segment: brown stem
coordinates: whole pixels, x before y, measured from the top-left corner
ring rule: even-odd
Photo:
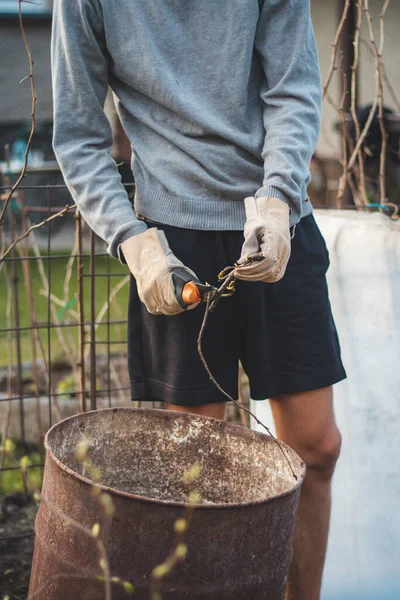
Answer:
[[[382,77],[387,87],[389,93],[395,106],[397,111],[400,112],[400,101],[395,92],[393,87],[390,82],[387,74],[385,65],[381,56],[381,67]],[[374,55],[373,51],[370,47],[369,43],[361,37],[360,42],[372,57],[374,60]]]
[[[38,438],[38,443],[40,446],[42,431],[42,426],[40,400],[39,387],[39,378],[37,360],[37,338],[38,332],[35,328],[37,320],[36,316],[35,303],[32,290],[32,283],[30,261],[28,260],[22,260],[22,266],[24,274],[24,278],[26,285],[26,290],[31,328],[30,333],[31,341],[32,367],[36,414],[36,422]],[[25,243],[17,248],[20,258],[28,257],[29,253],[29,247],[27,238],[25,238]],[[22,214],[22,222],[23,228],[26,232],[27,226],[26,213],[23,209]]]
[[[383,8],[380,17],[380,23],[381,33],[379,51],[375,41],[372,25],[372,20],[369,9],[369,0],[364,0],[363,9],[366,14],[370,38],[371,43],[375,60],[375,69],[376,91],[372,105],[365,125],[350,157],[348,164],[348,170],[352,168],[362,144],[368,132],[378,106],[379,121],[382,134],[382,144],[379,179],[380,181],[380,201],[384,203],[386,198],[385,189],[385,183],[384,162],[386,155],[386,134],[383,117],[383,90],[381,72],[381,57],[383,50],[384,39],[383,32],[383,20],[390,0],[385,0]]]
[[[387,146],[387,135],[384,122],[383,107],[383,88],[381,68],[381,59],[384,43],[384,17],[391,0],[385,0],[382,10],[379,17],[380,23],[380,34],[379,49],[377,46],[374,35],[372,24],[372,19],[369,8],[369,0],[364,0],[364,8],[367,18],[369,34],[372,47],[375,59],[376,100],[378,107],[378,117],[382,140],[380,157],[379,178],[379,202],[383,205],[386,201],[386,186],[385,169]]]
[[[4,274],[6,282],[7,296],[6,308],[7,332],[7,350],[8,354],[7,361],[7,395],[10,399],[12,395],[12,375],[13,367],[12,360],[13,362],[12,353],[12,324],[11,320],[12,302],[12,287],[7,268],[4,269]],[[1,477],[0,478],[0,482],[1,484],[4,473],[5,457],[4,443],[8,436],[8,431],[10,423],[12,403],[8,400],[7,404],[6,413],[4,417],[2,425],[1,437],[3,448],[1,451],[0,470]],[[4,231],[1,229],[1,234],[4,244]]]
[[[32,231],[43,226],[54,219],[62,216],[71,209],[76,207],[76,205],[68,205],[59,212],[45,219],[39,223],[30,226],[24,234],[16,238],[8,248],[3,253],[0,257],[0,266],[4,261],[6,257],[15,246],[18,243],[28,236]]]
[[[157,568],[153,569],[151,582],[150,595],[149,600],[158,600],[161,596],[162,581],[164,577],[168,575],[183,558],[178,554],[177,549],[185,543],[185,536],[192,520],[196,506],[196,504],[188,503],[180,520],[185,522],[186,526],[182,531],[177,533],[174,545],[170,553],[162,564],[165,568],[165,574],[161,576],[157,577]]]
[[[227,399],[235,404],[239,409],[244,411],[252,417],[260,426],[264,428],[278,446],[285,459],[288,464],[294,478],[297,480],[298,478],[293,469],[289,459],[280,443],[267,426],[262,423],[250,410],[240,404],[222,388],[216,380],[211,372],[203,354],[202,347],[202,341],[205,328],[210,311],[210,304],[212,302],[208,296],[204,315],[197,342],[198,354],[209,377],[212,382],[216,387]]]
[[[32,139],[35,131],[36,122],[35,119],[35,107],[37,100],[33,71],[33,64],[34,64],[24,28],[22,16],[22,0],[18,0],[19,25],[29,61],[29,74],[31,90],[31,129],[24,155],[24,161],[22,170],[17,180],[11,189],[6,199],[0,215],[0,226],[3,224],[5,212],[13,194],[20,184],[25,175],[27,169],[28,157]]]
[[[359,48],[360,30],[362,19],[362,13],[361,0],[356,4],[357,12],[357,21],[353,45],[354,47],[354,58],[352,66],[351,83],[351,104],[350,108],[355,130],[355,141],[357,142],[361,132],[356,110],[356,76],[359,59]],[[360,196],[363,204],[368,204],[368,200],[366,192],[365,181],[365,173],[363,152],[361,147],[357,153],[359,170],[359,184],[358,189],[359,193],[355,198],[353,193],[354,202]]]
[[[337,68],[335,66],[337,54],[338,46],[343,29],[346,19],[348,15],[350,4],[350,0],[346,0],[342,15],[339,24],[332,47],[331,59],[330,66],[323,88],[322,93],[322,97],[325,98],[326,94],[334,72]]]
[[[340,114],[342,125],[342,147],[343,159],[342,157],[343,171],[339,181],[337,199],[337,208],[341,207],[346,185],[348,170],[349,170],[347,162],[347,129],[345,117],[344,112],[344,105],[347,93],[347,78],[345,72],[343,75],[344,84],[343,82],[343,92],[340,107]]]

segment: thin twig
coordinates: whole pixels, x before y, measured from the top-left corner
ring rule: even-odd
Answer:
[[[98,580],[98,576],[94,575],[84,575],[78,572],[71,573],[62,573],[52,574],[51,578],[52,582],[68,579],[73,580],[92,581],[97,578]],[[48,586],[48,582],[46,581],[42,584],[29,596],[29,600],[40,597],[43,592]],[[40,541],[43,543],[43,540]]]
[[[40,289],[39,292],[40,295],[50,299],[55,305],[59,306],[64,309],[66,308],[67,303],[59,298],[53,293],[49,294],[48,290],[44,289]],[[70,315],[77,320],[79,319],[78,311],[74,311],[69,308]]]
[[[192,521],[197,504],[198,492],[194,491],[189,494],[189,499],[182,517],[175,522],[176,539],[173,547],[164,562],[154,568],[152,574],[149,600],[161,600],[161,589],[163,580],[176,566],[180,562],[186,558],[187,548],[185,541],[186,535]],[[191,499],[193,495],[194,500]]]
[[[386,192],[386,169],[387,141],[387,136],[388,138],[384,121],[383,90],[381,64],[384,42],[384,17],[390,2],[390,0],[385,0],[381,13],[379,16],[380,28],[380,43],[378,52],[377,69],[376,75],[378,79],[379,87],[379,111],[378,116],[382,140],[380,159],[379,179],[380,187],[380,201],[382,205],[387,202]]]
[[[351,104],[350,108],[355,130],[355,139],[356,143],[360,135],[360,126],[356,109],[356,89],[357,71],[359,59],[359,46],[360,30],[362,19],[362,8],[359,0],[356,5],[357,11],[357,20],[353,45],[354,47],[354,58],[351,70]],[[365,181],[365,175],[364,160],[362,148],[360,148],[357,154],[358,158],[359,174],[359,183],[357,196],[352,195],[356,204],[356,199],[360,198],[364,204],[368,204],[368,200],[366,192]]]
[[[343,170],[339,180],[337,199],[337,208],[341,208],[343,198],[346,184],[348,171],[347,156],[347,127],[344,112],[344,105],[347,93],[347,77],[345,72],[343,75],[343,92],[340,107],[340,114],[342,125],[342,147],[343,159],[342,157]]]
[[[202,347],[202,341],[205,328],[210,311],[211,300],[209,295],[207,299],[204,316],[197,341],[198,354],[209,377],[212,382],[216,387],[227,399],[235,404],[239,409],[244,411],[252,417],[257,423],[259,425],[264,428],[278,446],[285,459],[289,466],[293,476],[297,480],[298,478],[293,469],[291,463],[278,439],[274,436],[269,428],[265,425],[253,414],[251,410],[241,405],[227,392],[221,387],[212,374],[203,354]]]
[[[384,43],[384,17],[391,0],[385,0],[382,10],[379,17],[380,25],[380,34],[379,49],[376,45],[372,24],[372,19],[369,8],[369,0],[364,0],[364,10],[366,14],[370,39],[375,59],[376,98],[376,102],[378,106],[378,117],[382,140],[380,157],[379,178],[379,200],[382,205],[386,202],[386,183],[385,172],[386,162],[387,140],[387,135],[384,122],[383,105],[383,87],[381,71],[381,59]]]
[[[358,189],[354,182],[352,178],[351,173],[347,173],[347,182],[351,191],[356,207],[361,207],[364,205],[363,204],[359,197],[358,190]]]
[[[397,111],[400,112],[400,101],[395,92],[394,89],[389,80],[384,62],[381,55],[381,69],[382,77],[387,87],[389,93],[395,106]],[[367,40],[366,40],[361,37],[360,42],[365,48],[374,60],[374,54]]]
[[[355,145],[352,153],[349,159],[348,164],[348,170],[351,170],[356,160],[359,151],[361,147],[364,142],[370,128],[372,121],[374,117],[378,102],[378,98],[375,96],[367,119],[363,129]]]
[[[95,331],[97,330],[103,319],[107,311],[109,305],[119,291],[129,282],[130,278],[130,273],[124,277],[114,286],[110,292],[110,297],[105,301],[98,314],[95,321]],[[87,358],[91,349],[89,347],[85,352],[85,358]]]
[[[352,168],[357,157],[359,151],[366,137],[378,106],[379,113],[382,113],[379,115],[381,131],[385,131],[383,122],[383,97],[380,64],[380,56],[382,55],[384,39],[385,38],[381,37],[379,51],[376,45],[372,27],[372,19],[369,10],[369,0],[364,0],[363,10],[366,13],[371,43],[375,58],[375,67],[376,91],[372,105],[366,122],[359,138],[349,159],[348,166],[348,171]],[[382,192],[385,196],[385,190],[384,171],[382,176],[380,168],[380,190],[381,202],[385,202],[385,199],[382,200]],[[384,6],[381,15],[381,23],[383,23],[383,18],[389,4],[389,0],[385,0]],[[382,146],[386,147],[384,139],[386,135],[382,137]],[[383,162],[382,151],[381,153],[381,166]]]
[[[34,235],[32,235],[32,245],[34,253],[37,259],[37,265],[39,274],[45,291],[50,303],[50,308],[55,325],[55,329],[60,345],[64,352],[65,357],[68,359],[73,370],[75,367],[75,358],[73,350],[70,349],[65,339],[63,329],[58,325],[60,324],[55,306],[50,297],[50,288],[49,281],[46,275],[40,251],[35,239]],[[48,368],[52,368],[50,364]]]
[[[40,445],[42,433],[42,425],[40,401],[39,388],[39,379],[36,348],[37,344],[37,338],[39,333],[35,327],[37,320],[34,297],[32,288],[31,267],[30,261],[26,260],[22,260],[22,266],[26,288],[29,311],[29,315],[31,326],[30,334],[31,340],[32,367],[36,414],[36,421],[38,437],[38,444]],[[17,249],[19,256],[23,259],[29,255],[29,247],[28,240],[26,237],[24,244],[20,244]],[[27,224],[26,213],[22,211],[22,223],[25,230],[27,229]]]
[[[242,379],[242,368],[240,365],[238,376],[238,386],[239,394],[238,401],[241,406],[245,405],[244,404],[243,392]],[[241,410],[239,413],[242,425],[246,427],[249,427],[248,416],[245,412]],[[248,394],[246,394],[246,402],[248,399]]]
[[[332,78],[334,71],[338,69],[335,65],[336,61],[338,46],[345,22],[348,15],[350,4],[350,0],[346,0],[345,4],[338,28],[337,29],[332,47],[331,60],[329,69],[328,74],[324,83],[322,93],[322,97],[325,98],[326,94]]]
[[[56,218],[63,216],[67,212],[71,209],[76,207],[75,203],[74,205],[67,205],[59,212],[45,219],[39,223],[30,226],[24,234],[16,238],[16,239],[3,253],[0,257],[0,267],[6,257],[15,246],[18,243],[28,236],[32,231],[43,226]]]
[[[33,71],[33,64],[34,64],[24,28],[22,16],[22,0],[18,0],[19,24],[25,47],[29,61],[29,74],[31,89],[31,129],[24,155],[23,167],[21,171],[20,175],[15,183],[12,187],[6,199],[0,215],[0,226],[3,224],[5,212],[10,201],[15,191],[20,184],[26,173],[30,148],[36,125],[35,116],[35,107],[37,100]]]
[[[66,306],[69,299],[69,287],[72,276],[72,270],[76,259],[76,255],[78,252],[78,243],[77,236],[75,236],[74,243],[71,253],[66,266],[66,270],[65,274],[63,290],[64,292],[64,302]]]
[[[7,396],[11,399],[12,393],[12,370],[12,325],[11,321],[12,297],[13,290],[7,268],[5,268],[3,273],[6,280],[7,297],[6,308],[7,332],[7,350],[8,354],[7,361]],[[8,400],[6,408],[6,413],[3,419],[1,437],[1,439],[4,446],[4,440],[8,438],[8,432],[11,416],[12,402]],[[0,481],[2,481],[4,471],[3,470],[5,463],[5,452],[3,448],[1,451],[1,477]],[[2,238],[4,238],[4,231],[1,229]]]

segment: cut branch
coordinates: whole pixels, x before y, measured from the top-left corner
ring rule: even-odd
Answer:
[[[222,394],[230,401],[234,403],[239,410],[244,411],[248,414],[255,420],[257,424],[264,428],[278,446],[288,465],[294,478],[297,480],[298,478],[294,471],[290,461],[278,439],[272,434],[271,430],[258,419],[252,412],[237,401],[227,392],[221,387],[212,374],[203,354],[202,347],[202,342],[203,336],[210,311],[210,304],[211,306],[210,296],[208,296],[204,316],[198,337],[197,346],[200,359],[211,381]]]

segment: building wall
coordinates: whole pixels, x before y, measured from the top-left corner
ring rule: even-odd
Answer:
[[[17,20],[0,16],[0,80],[1,84],[0,105],[0,124],[5,123],[30,121],[31,101],[30,82],[29,78],[19,83],[29,72],[29,62]],[[24,22],[28,41],[34,61],[34,77],[37,94],[36,114],[38,121],[47,121],[52,119],[52,99],[50,69],[50,20],[43,19],[39,21],[33,18],[26,18]]]

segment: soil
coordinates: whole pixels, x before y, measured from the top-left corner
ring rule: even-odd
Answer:
[[[0,525],[0,599],[8,595],[11,600],[26,600],[28,593],[29,582],[34,541],[33,528],[37,507],[36,502],[21,495],[14,495],[6,498],[1,502]]]

